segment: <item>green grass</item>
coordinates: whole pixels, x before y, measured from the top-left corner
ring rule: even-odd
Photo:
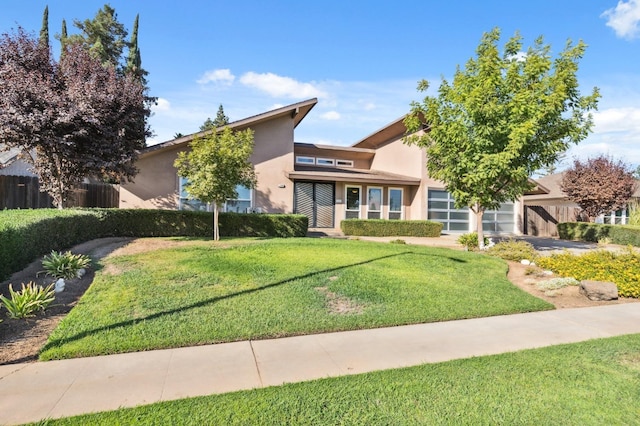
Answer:
[[[180,425],[457,425],[627,425],[638,424],[640,417],[640,334],[636,334],[575,344],[384,371],[226,394],[187,399],[48,422],[52,425],[105,425],[128,424],[151,425],[165,424]]]
[[[496,258],[446,249],[355,241],[304,238],[294,239],[252,241],[249,245],[236,242],[230,247],[208,241],[192,241],[183,247],[104,259],[92,285],[77,305],[52,334],[39,359],[46,360],[233,341],[448,320],[551,309],[551,305],[520,290],[506,279],[506,262]],[[331,299],[341,301],[353,310],[339,314],[331,311]]]

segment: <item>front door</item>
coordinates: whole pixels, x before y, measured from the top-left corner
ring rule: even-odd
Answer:
[[[306,215],[309,219],[309,227],[314,228],[334,228],[334,183],[306,182],[295,182],[294,187],[295,198],[294,203],[294,213]]]

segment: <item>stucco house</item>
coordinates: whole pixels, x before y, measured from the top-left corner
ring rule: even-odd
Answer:
[[[250,128],[254,131],[255,147],[250,161],[254,164],[258,180],[256,189],[238,188],[239,200],[229,200],[225,206],[226,211],[278,213],[300,213],[308,216],[311,228],[339,229],[340,223],[345,218],[404,220],[429,219],[443,223],[443,232],[470,232],[476,224],[470,209],[456,209],[452,198],[441,182],[429,178],[426,171],[426,156],[423,149],[402,143],[406,130],[402,117],[350,146],[323,145],[295,142],[295,129],[317,103],[317,99],[310,99],[227,124],[234,130]],[[207,132],[200,132],[146,148],[141,154],[137,165],[140,171],[134,182],[122,185],[120,192],[120,208],[205,209],[204,204],[189,199],[182,187],[183,182],[173,164],[179,152],[188,149],[190,140]],[[490,233],[522,233],[522,202],[504,203],[499,210],[485,212],[483,229]]]

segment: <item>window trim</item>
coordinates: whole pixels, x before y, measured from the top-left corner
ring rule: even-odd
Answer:
[[[335,159],[325,158],[318,157],[314,160],[316,161],[316,165],[323,166],[335,166]]]
[[[367,205],[366,203],[367,211],[367,219],[382,219],[383,203],[383,196],[384,194],[383,187],[375,186],[367,186]],[[376,210],[371,209],[370,206],[371,201],[370,192],[372,190],[378,190],[380,197],[380,204],[378,209]],[[377,213],[378,217],[374,218],[369,218],[369,213]]]
[[[345,185],[345,197],[344,201],[345,211],[345,219],[347,215],[346,212],[357,212],[358,214],[357,219],[360,219],[362,203],[362,186],[360,185]],[[348,193],[350,188],[357,188],[358,190],[358,209],[349,209],[348,206]]]
[[[398,187],[388,187],[387,196],[388,194],[388,205],[387,217],[390,221],[391,219],[390,217],[391,213],[400,213],[400,217],[399,220],[402,220],[404,217],[404,188]],[[400,210],[391,210],[391,190],[396,190],[400,191]]]
[[[296,155],[295,158],[295,164],[311,165],[315,165],[316,161],[315,157],[307,156]]]

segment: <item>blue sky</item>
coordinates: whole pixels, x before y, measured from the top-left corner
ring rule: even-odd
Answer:
[[[473,55],[483,33],[499,26],[505,40],[519,30],[527,47],[541,34],[557,55],[568,39],[585,41],[589,47],[580,65],[579,78],[583,94],[598,86],[602,94],[593,134],[568,153],[568,158],[585,158],[605,152],[636,166],[640,161],[640,0],[545,0],[523,2],[496,0],[447,2],[396,0],[257,1],[147,1],[111,0],[120,20],[130,31],[136,14],[140,14],[139,43],[152,95],[160,98],[150,122],[155,135],[150,144],[171,139],[176,132],[194,133],[207,117],[214,117],[220,103],[232,121],[312,97],[319,97],[319,103],[296,130],[296,141],[350,145],[408,112],[410,102],[422,98],[415,88],[419,79],[428,79],[436,88],[442,76],[448,78]],[[69,33],[74,33],[73,20],[92,18],[105,2],[85,0],[2,0],[0,31],[7,32],[19,25],[36,35],[40,29],[43,9],[48,4],[50,34],[59,33],[62,19],[67,19]],[[59,42],[52,39],[55,51]]]

